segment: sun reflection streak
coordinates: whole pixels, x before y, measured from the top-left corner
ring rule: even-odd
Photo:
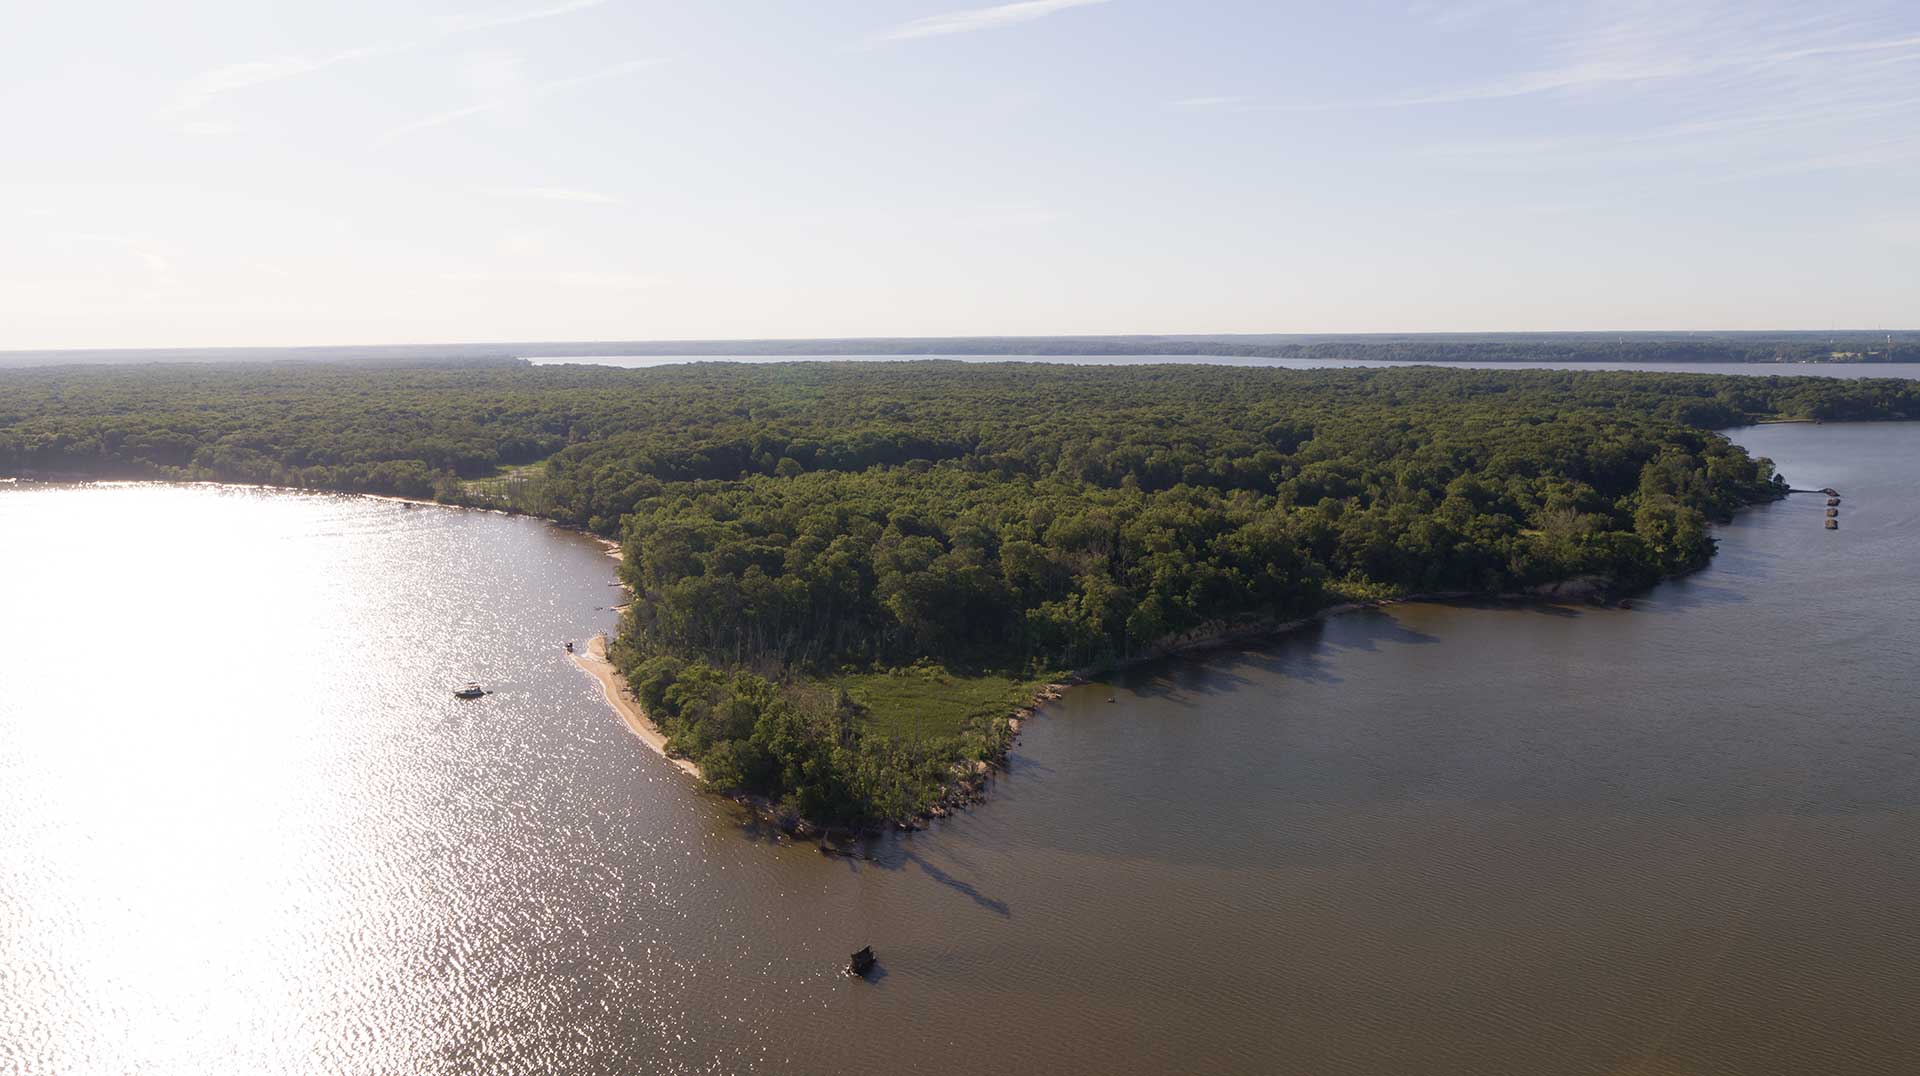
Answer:
[[[479,661],[496,665],[519,632],[512,608],[477,600],[458,536],[380,502],[228,488],[121,485],[103,489],[25,488],[0,493],[0,564],[7,565],[6,615],[0,623],[0,732],[0,911],[5,927],[0,1033],[30,1071],[412,1071],[458,1051],[486,1024],[467,977],[491,931],[485,897],[502,883],[491,850],[462,836],[463,814],[514,811],[467,777],[461,751],[423,753],[421,740],[471,717],[436,686]]]

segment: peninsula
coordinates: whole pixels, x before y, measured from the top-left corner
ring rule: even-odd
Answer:
[[[1574,585],[1624,592],[1703,565],[1714,550],[1708,524],[1785,491],[1769,460],[1752,458],[1714,430],[1767,419],[1888,419],[1920,415],[1920,387],[1911,381],[1434,368],[1287,370],[1213,366],[1089,366],[931,362],[694,364],[638,370],[511,363],[377,367],[322,364],[99,366],[0,371],[0,476],[219,480],[421,497],[535,514],[621,542],[621,580],[635,593],[614,641],[580,658],[637,733],[714,787],[761,799],[793,819],[854,828],[909,820],[970,791],[1012,742],[1013,714],[1069,671],[1111,668],[1215,638],[1255,633],[1344,604],[1436,593],[1492,595]]]

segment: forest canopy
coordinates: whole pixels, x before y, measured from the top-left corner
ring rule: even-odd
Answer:
[[[1700,566],[1713,551],[1707,523],[1780,493],[1780,477],[1714,430],[1768,418],[1878,419],[1920,416],[1920,388],[1913,381],[1429,368],[1293,370],[1208,366],[909,363],[688,364],[640,370],[587,366],[375,369],[321,365],[42,368],[0,373],[0,475],[204,479],[400,494],[526,510],[622,540],[624,579],[637,594],[613,652],[651,714],[716,784],[764,795],[811,819],[852,824],[904,819],[938,798],[957,772],[1005,751],[1008,711],[1023,686],[1070,669],[1110,666],[1161,652],[1171,641],[1297,617],[1344,599],[1420,593],[1501,594],[1582,577],[1627,589]]]

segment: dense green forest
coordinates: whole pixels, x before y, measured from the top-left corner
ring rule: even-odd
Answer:
[[[378,369],[327,365],[79,367],[0,372],[0,474],[51,477],[199,478],[415,495],[531,511],[623,540],[623,576],[637,594],[612,653],[675,748],[699,762],[713,783],[766,796],[805,817],[848,825],[908,817],[938,798],[957,772],[1005,751],[1008,711],[1025,686],[1068,669],[1113,665],[1160,652],[1171,640],[1294,618],[1344,599],[1414,593],[1505,593],[1584,576],[1626,589],[1699,566],[1712,554],[1707,523],[1779,492],[1779,475],[1711,430],[1766,418],[1873,419],[1920,416],[1920,387],[1914,381],[1415,368],[1294,371],[1223,367],[919,363],[689,364],[636,371],[584,366]]]

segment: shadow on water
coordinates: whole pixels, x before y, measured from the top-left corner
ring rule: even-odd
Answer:
[[[1287,644],[1270,649],[1241,652],[1235,656],[1237,661],[1247,667],[1286,679],[1331,686],[1343,684],[1344,678],[1332,671],[1333,663],[1328,654],[1338,647],[1323,641],[1309,644],[1299,640],[1290,640]],[[1258,689],[1256,681],[1236,674],[1220,673],[1215,676],[1215,682],[1206,686],[1211,690],[1224,695],[1250,688]]]
[[[1663,582],[1655,593],[1660,595],[1634,599],[1633,608],[1635,612],[1647,612],[1665,615],[1683,614],[1702,608],[1745,604],[1751,602],[1751,596],[1740,588],[1708,582],[1695,576]]]
[[[1440,637],[1407,626],[1390,611],[1380,610],[1369,610],[1348,614],[1337,618],[1337,629],[1331,632],[1334,637],[1321,639],[1324,644],[1340,649],[1367,652],[1378,652],[1382,643],[1409,645],[1422,645],[1438,643]],[[1326,622],[1329,627],[1334,627],[1336,622]]]
[[[735,825],[736,832],[742,837],[753,844],[776,845],[797,843],[790,836],[759,813],[748,809],[744,805],[733,804],[738,813]]]
[[[1316,623],[1272,640],[1266,647],[1242,652],[1238,658],[1247,665],[1278,677],[1334,686],[1343,683],[1343,678],[1332,671],[1335,656],[1343,652],[1380,653],[1383,644],[1402,645],[1428,645],[1440,643],[1440,637],[1408,626],[1389,611],[1367,610]]]
[[[1576,619],[1598,608],[1565,604],[1563,599],[1558,601],[1541,598],[1466,598],[1420,603],[1447,607],[1483,611],[1528,613],[1564,619]]]
[[[865,842],[866,858],[845,860],[848,869],[858,871],[863,865],[891,871],[903,870],[910,864],[917,867],[930,879],[964,896],[978,906],[1002,918],[1011,918],[1011,908],[1007,902],[983,894],[971,883],[955,877],[940,867],[930,862],[918,852],[905,847],[905,838],[898,839],[874,838]]]
[[[1518,611],[1562,619],[1577,619],[1586,615],[1590,610],[1547,602],[1523,601],[1518,603],[1488,604],[1485,608]]]
[[[1336,686],[1342,682],[1325,656],[1342,651],[1378,652],[1383,644],[1426,645],[1440,642],[1439,637],[1407,626],[1389,612],[1369,610],[1326,620],[1315,620],[1269,637],[1175,654],[1120,671],[1108,683],[1112,689],[1124,689],[1133,696],[1187,709],[1203,707],[1207,696],[1227,696],[1257,686],[1255,681],[1232,670],[1228,665],[1243,662],[1261,670],[1294,679]]]
[[[1001,776],[1016,776],[1030,774],[1038,776],[1052,776],[1058,771],[1054,768],[1017,752],[1013,752],[1008,755],[1006,770]]]
[[[1124,690],[1134,699],[1145,699],[1184,709],[1198,709],[1205,705],[1204,700],[1195,696],[1226,695],[1250,685],[1250,681],[1227,669],[1196,666],[1189,668],[1172,668],[1162,673],[1149,666],[1124,671],[1115,677],[1112,687],[1115,691]]]
[[[931,879],[965,896],[975,904],[1003,918],[1011,918],[1011,907],[1004,901],[989,897],[983,894],[972,884],[954,877],[915,852],[907,851],[904,856],[903,863],[911,863],[917,866]]]
[[[829,855],[850,874],[857,874],[866,867],[900,872],[910,865],[918,867],[928,878],[960,894],[978,906],[1002,918],[1011,918],[1011,908],[1008,902],[985,895],[973,884],[955,876],[907,846],[914,837],[912,830],[898,835],[869,834],[850,840],[833,839]],[[811,845],[825,853],[829,845],[809,840],[798,840],[786,837],[773,827],[753,819],[745,819],[738,825],[739,832],[749,840],[771,844],[790,844],[800,848]],[[956,856],[952,848],[945,850],[950,859]]]
[[[1201,696],[1229,695],[1253,686],[1254,681],[1229,669],[1228,661],[1284,661],[1289,676],[1326,683],[1340,682],[1314,654],[1325,641],[1327,621],[1316,620],[1284,633],[1251,643],[1226,644],[1208,650],[1179,653],[1121,671],[1113,678],[1112,687],[1123,688],[1137,698],[1147,698],[1185,708],[1204,706]]]

